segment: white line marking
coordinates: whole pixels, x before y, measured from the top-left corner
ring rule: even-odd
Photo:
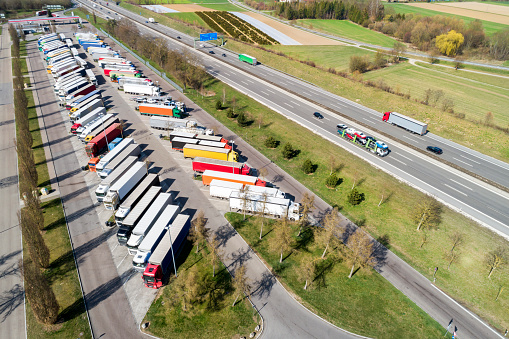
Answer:
[[[444,184],[444,186],[446,186],[455,191],[466,196],[467,196],[467,194],[459,190],[454,188],[447,184]]]
[[[460,162],[471,167],[473,167],[473,165],[458,159],[453,157],[454,160],[455,158],[455,160]]]
[[[414,139],[404,135],[402,137],[413,141],[417,141],[415,140]]]
[[[398,162],[399,162],[404,165],[407,166],[407,164],[401,161],[394,157],[392,157],[392,159]]]
[[[466,159],[475,163],[480,164],[480,162],[475,161],[467,157],[460,154],[460,156]]]
[[[128,252],[120,262],[117,266],[118,269],[119,267],[127,256],[128,256],[129,252]]]
[[[453,180],[455,179],[449,179],[452,181],[459,185],[460,185],[472,191],[473,189],[463,184],[459,183],[460,182]]]
[[[242,80],[241,81],[242,83],[246,85],[250,85],[248,83]]]
[[[273,94],[275,94],[275,92],[267,88],[266,89],[267,91]]]
[[[285,102],[282,104],[284,104],[292,108],[295,108],[293,106]]]
[[[262,90],[260,90],[261,94],[262,92],[263,94],[268,96],[269,94],[265,92]]]
[[[401,154],[398,154],[398,156],[402,157],[410,161],[414,161],[408,157]]]

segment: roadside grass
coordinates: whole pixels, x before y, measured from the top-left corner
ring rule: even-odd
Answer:
[[[231,50],[238,53],[245,53],[256,58],[262,63],[314,84],[319,87],[350,100],[380,112],[389,111],[396,111],[421,121],[427,122],[431,132],[454,141],[467,147],[474,147],[477,151],[504,161],[509,161],[509,137],[502,131],[479,124],[478,121],[469,121],[441,111],[441,109],[417,103],[423,98],[413,93],[410,100],[381,90],[365,86],[360,83],[289,59],[240,42],[228,40],[227,47]],[[444,84],[437,80],[436,88],[440,90]],[[486,114],[488,110],[483,110],[482,117]]]
[[[487,74],[496,76],[499,75],[509,76],[509,71],[487,66],[479,66],[464,64],[460,67],[463,69],[479,71]],[[448,66],[452,67],[455,67],[455,63],[453,62],[440,60],[440,61],[435,64]],[[425,61],[421,64],[429,63],[429,58],[416,58],[414,59]],[[509,66],[509,61],[505,61],[507,62],[502,63],[503,66]],[[492,62],[494,61],[489,61]]]
[[[21,70],[23,75],[28,75],[28,71],[27,62],[26,58],[21,57],[19,60],[21,66]]]
[[[349,280],[350,267],[338,253],[336,249],[331,249],[324,260],[319,259],[324,248],[314,242],[312,229],[308,229],[301,237],[297,237],[299,226],[295,224],[289,224],[292,228],[293,248],[289,253],[285,253],[284,263],[279,263],[279,253],[270,252],[269,243],[274,237],[273,228],[276,220],[265,221],[263,240],[259,239],[261,218],[249,216],[244,222],[242,214],[226,213],[226,217],[236,230],[276,273],[285,287],[301,302],[320,316],[345,330],[361,335],[377,338],[435,338],[443,336],[443,327],[418,307],[401,292],[396,289],[381,276],[372,270],[361,269]],[[314,260],[317,264],[319,272],[306,291],[303,289],[305,282],[299,275],[305,263]]]
[[[496,5],[500,5],[509,6],[509,1],[483,1],[483,3],[488,4]]]
[[[37,322],[28,302],[26,314],[28,338],[91,338],[89,326],[78,278],[71,245],[69,240],[65,218],[60,198],[40,204],[44,214],[45,229],[43,233],[44,240],[50,251],[50,267],[44,273],[55,294],[60,307],[58,323],[48,327]],[[24,256],[28,256],[28,253],[24,245]]]
[[[198,25],[202,27],[208,27],[208,26],[203,19],[193,12],[189,12],[185,13],[186,12],[182,12],[180,13],[170,13],[164,14],[167,16],[171,18],[175,18],[186,22],[194,25]]]
[[[439,15],[461,19],[467,24],[475,20],[474,18],[441,12],[402,4],[396,3],[384,3],[384,7],[386,8],[386,14],[388,8],[393,8],[395,11],[395,13],[408,14],[418,14],[424,16],[435,16]],[[495,33],[501,30],[505,29],[509,27],[509,25],[506,25],[488,21],[484,20],[481,20],[487,36],[490,36]]]
[[[296,20],[298,25],[318,31],[358,41],[364,43],[379,45],[379,46],[392,48],[397,39],[393,38],[361,26],[347,20],[309,19]]]
[[[20,44],[20,56],[22,57],[26,57],[27,55],[26,44],[27,46],[27,41],[22,41],[21,39]]]
[[[326,68],[333,67],[336,71],[349,72],[350,57],[355,55],[359,56],[366,55],[371,59],[373,59],[375,52],[365,50],[350,46],[337,46],[333,45],[329,46],[315,46],[311,49],[307,46],[296,46],[274,45],[269,46],[263,46],[267,49],[273,50],[277,52],[282,52],[292,58],[305,61],[312,61],[321,66]]]
[[[232,277],[222,264],[216,270],[216,276],[212,279],[212,267],[207,262],[205,248],[197,254],[195,248],[187,241],[182,253],[179,255],[177,265],[178,279],[172,273],[169,284],[163,288],[145,316],[144,322],[150,321],[150,325],[147,332],[162,338],[238,338],[242,336],[247,337],[255,328],[260,321],[257,313],[253,315],[253,309],[247,299],[240,299],[233,308],[232,304],[236,297],[235,293],[231,293],[230,282]],[[206,276],[216,283],[226,287],[227,294],[220,293],[217,306],[213,309],[208,308],[206,302],[202,303],[195,302],[190,310],[184,311],[180,299],[175,293],[175,282],[179,279],[185,279],[184,272],[193,267],[198,267],[199,276]]]
[[[416,66],[408,63],[401,64],[369,72],[364,75],[364,79],[376,81],[383,80],[390,86],[404,93],[410,93],[412,97],[423,98],[427,89],[441,89],[444,93],[444,97],[437,104],[438,108],[446,97],[454,101],[454,111],[465,113],[466,119],[484,122],[487,112],[493,112],[493,123],[499,126],[509,126],[509,116],[506,109],[509,105],[509,78],[500,78],[479,74],[463,72],[436,66],[432,68]]]
[[[202,3],[201,6],[212,9],[216,11],[227,11],[240,12],[244,12],[247,11],[243,8],[242,8],[230,3],[220,4],[206,3]]]
[[[494,301],[498,288],[495,280],[505,281],[509,279],[509,271],[500,271],[496,279],[487,279],[488,271],[484,263],[485,254],[499,246],[508,246],[505,240],[460,214],[443,207],[442,222],[437,229],[421,232],[416,231],[416,225],[412,222],[413,212],[423,199],[425,195],[356,157],[334,144],[317,136],[307,129],[297,124],[228,86],[216,80],[211,80],[203,87],[213,95],[206,97],[191,90],[186,95],[228,128],[248,142],[293,177],[332,206],[338,206],[341,213],[370,233],[375,239],[386,238],[388,247],[425,276],[431,279],[435,265],[440,268],[437,283],[438,287],[453,297],[461,304],[469,308],[501,330],[508,327],[509,298],[508,294],[502,294],[498,301]],[[263,116],[263,126],[260,130],[255,122],[246,128],[240,128],[235,121],[227,118],[224,109],[219,112],[215,110],[215,102],[222,99],[223,87],[226,92],[227,106],[231,106],[231,100],[235,95],[238,110],[244,110],[251,121]],[[465,240],[461,248],[461,259],[447,270],[447,262],[444,258],[444,251],[451,246],[450,236],[457,231],[464,233]],[[273,150],[263,147],[263,141],[270,136],[283,143],[289,142],[300,152],[297,157],[289,161],[283,159],[280,146]],[[341,179],[335,191],[327,189],[324,184],[330,170],[329,159],[332,154],[336,160],[336,171]],[[359,191],[365,194],[365,201],[358,206],[352,206],[347,203],[347,197],[355,180],[358,186]],[[301,169],[304,159],[310,159],[317,167],[317,171],[312,175],[304,174]],[[427,242],[421,249],[420,245],[423,234],[426,234]],[[468,272],[468,279],[458,279],[464,272]],[[384,200],[379,208],[378,205],[382,196]],[[340,139],[339,143],[348,142]]]

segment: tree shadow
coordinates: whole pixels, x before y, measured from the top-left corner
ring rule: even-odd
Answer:
[[[318,289],[325,288],[327,287],[326,280],[326,274],[331,272],[334,266],[335,262],[335,261],[331,259],[327,259],[325,260],[319,261],[316,268],[318,272],[313,280],[313,282],[317,287]]]
[[[315,235],[312,228],[309,226],[305,227],[304,227],[302,231],[300,236],[296,239],[296,244],[295,249],[298,250],[304,250],[309,253],[308,246],[308,245],[314,241],[314,237]]]
[[[252,252],[250,248],[241,248],[236,251],[232,253],[231,254],[230,256],[232,260],[232,264],[228,265],[230,271],[235,271],[235,269],[240,267],[244,265],[246,261],[248,261],[252,256]]]
[[[7,318],[10,315],[21,305],[23,305],[24,301],[24,291],[23,286],[19,284],[15,284],[10,290],[4,292],[0,297],[0,316],[2,316],[2,322],[4,322]]]
[[[57,323],[63,323],[66,321],[74,319],[74,318],[85,313],[85,307],[84,302],[82,297],[80,295],[79,299],[75,300],[75,302],[64,309],[58,316]]]
[[[253,289],[251,291],[251,295],[260,299],[266,297],[266,298],[270,297],[271,291],[273,287],[276,283],[277,281],[275,277],[270,272],[266,271],[264,273],[263,271],[261,278],[255,282],[254,283]]]
[[[390,236],[387,234],[383,234],[385,235],[379,236],[376,240],[376,241],[387,248],[390,248]]]
[[[219,242],[218,247],[224,247],[230,238],[234,237],[237,233],[234,228],[227,223],[220,226],[215,233],[218,241]]]

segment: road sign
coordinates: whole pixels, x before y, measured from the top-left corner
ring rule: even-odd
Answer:
[[[89,14],[86,15],[88,21],[90,18]]]
[[[217,33],[208,33],[204,34],[200,34],[200,41],[204,41],[217,40]]]

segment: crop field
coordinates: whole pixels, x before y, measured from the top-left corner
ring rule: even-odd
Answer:
[[[297,20],[298,25],[322,32],[327,33],[341,37],[350,39],[369,44],[373,44],[385,47],[393,47],[394,43],[396,40],[381,33],[363,27],[347,20],[336,20],[314,19]]]
[[[506,109],[509,105],[509,79],[493,77],[480,74],[470,73],[434,66],[429,67],[415,66],[407,63],[403,63],[398,65],[366,73],[363,79],[370,80],[383,79],[388,85],[399,90],[404,93],[410,92],[411,96],[415,98],[424,98],[424,92],[428,89],[434,90],[439,89],[444,92],[443,98],[451,98],[454,102],[454,110],[466,114],[467,119],[479,121],[484,121],[487,112],[492,112],[494,118],[492,122],[501,127],[509,126],[509,114]],[[440,102],[436,105],[440,107]]]
[[[370,58],[376,54],[370,50],[365,50],[350,46],[314,46],[311,48],[308,46],[295,46],[274,45],[266,48],[283,53],[298,60],[311,61],[315,62],[316,64],[327,68],[331,67],[339,71],[348,72],[350,57],[354,55],[368,55]]]
[[[396,13],[407,14],[418,14],[424,16],[434,16],[438,15],[454,17],[461,19],[467,24],[475,20],[474,18],[458,15],[440,12],[438,11],[412,6],[407,6],[406,4],[388,3],[384,3],[385,8],[393,8]],[[486,33],[489,36],[500,30],[508,28],[509,26],[484,20],[481,20]]]
[[[207,28],[208,26],[198,15],[192,12],[187,12],[183,13],[170,13],[164,14],[167,16],[171,18],[175,18],[189,23],[192,24],[196,24],[203,27]]]

